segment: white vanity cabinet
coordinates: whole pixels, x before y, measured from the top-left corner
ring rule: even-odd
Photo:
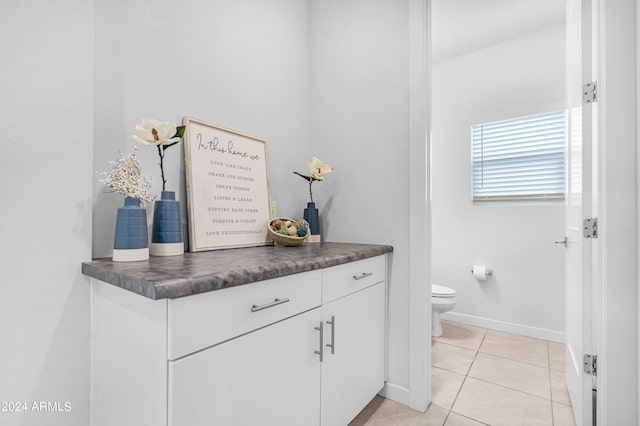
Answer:
[[[346,426],[383,387],[385,370],[386,255],[382,255],[335,266],[173,299],[152,300],[94,279],[92,283],[92,336],[91,425],[156,425],[179,426],[219,425],[228,426],[300,426]]]

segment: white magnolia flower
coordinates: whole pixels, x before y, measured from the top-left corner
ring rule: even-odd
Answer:
[[[313,203],[312,185],[314,181],[322,181],[325,175],[334,171],[334,169],[329,164],[325,163],[321,160],[314,156],[309,164],[308,162],[308,167],[311,172],[311,176],[304,175],[298,172],[294,171],[293,173],[305,179],[309,184],[309,191],[311,202]]]
[[[136,125],[134,130],[136,134],[132,135],[134,140],[145,145],[169,145],[178,142],[181,138],[176,136],[176,124],[171,122],[161,122],[155,119],[144,119],[142,123]]]
[[[325,175],[334,171],[334,170],[329,164],[325,163],[321,160],[316,157],[312,157],[314,158],[308,164],[308,168],[310,169],[312,176],[315,180],[323,180]]]

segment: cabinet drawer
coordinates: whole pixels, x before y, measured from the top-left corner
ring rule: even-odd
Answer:
[[[320,322],[320,307],[176,361],[168,361],[169,401],[169,426],[320,426],[320,408],[321,364],[318,356],[314,352],[318,347],[318,331],[313,328]]]
[[[312,271],[206,293],[170,300],[168,307],[168,359],[173,360],[300,313],[321,305],[321,271]]]
[[[386,257],[384,255],[344,264],[322,270],[322,302],[327,303],[377,283],[385,280],[386,262]]]

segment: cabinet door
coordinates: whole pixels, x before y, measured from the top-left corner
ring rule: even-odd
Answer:
[[[269,425],[280,426],[318,425],[320,414],[320,367],[319,356],[314,353],[319,347],[319,331],[315,329],[320,324],[320,307],[178,360],[169,362],[169,425],[176,426],[218,425],[223,426]]]
[[[323,426],[344,426],[350,422],[384,386],[385,334],[385,283],[379,283],[337,300],[323,306],[324,338],[325,342],[324,359],[322,366],[322,413],[321,418]],[[332,348],[325,345],[333,345]]]

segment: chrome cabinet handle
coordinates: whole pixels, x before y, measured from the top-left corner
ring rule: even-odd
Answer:
[[[326,346],[331,348],[331,354],[335,354],[335,316],[331,316],[331,321],[326,321],[326,323],[331,325],[331,343],[326,344]]]
[[[289,302],[291,300],[288,298],[280,299],[276,298],[273,302],[270,302],[266,304],[258,306],[259,305],[252,305],[251,312],[255,312],[269,308],[285,303]]]
[[[373,275],[373,273],[369,273],[364,273],[359,276],[354,275],[353,278],[355,280],[359,280]]]
[[[319,355],[319,362],[323,362],[323,350],[324,338],[323,333],[324,335],[323,328],[323,323],[324,322],[320,321],[319,326],[314,328],[315,330],[319,330],[319,350],[314,351],[315,354]]]

